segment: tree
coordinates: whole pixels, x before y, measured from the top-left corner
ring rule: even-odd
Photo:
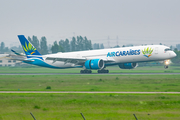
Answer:
[[[36,38],[38,37],[33,35],[32,39],[32,43],[35,48],[39,51],[40,51],[39,42],[38,38]]]
[[[85,50],[84,44],[84,40],[82,36],[80,36],[79,39],[79,44],[80,50]]]
[[[29,40],[31,44],[32,43],[32,39],[28,36],[28,42]]]
[[[176,47],[179,51],[180,49],[180,44],[176,44]]]
[[[59,43],[60,48],[61,46],[61,50],[59,51],[64,52],[65,52],[64,47],[65,49],[64,44],[65,46],[65,41],[64,40],[60,40]]]
[[[95,49],[99,49],[99,43],[94,43],[93,48]]]
[[[59,43],[59,45],[64,46],[64,40],[60,40]]]
[[[73,37],[71,43],[70,41],[71,45],[71,51],[76,51],[76,39],[77,38]]]
[[[119,48],[121,46],[117,45],[112,48]]]
[[[175,48],[174,52],[178,55],[170,60],[172,61],[172,62],[178,65],[180,64],[180,50],[179,52],[177,48]]]
[[[52,49],[52,53],[57,53],[59,48],[57,47],[59,47],[57,43],[57,42],[56,40],[52,46],[51,51]]]
[[[7,47],[5,47],[4,52],[8,52],[9,50],[9,48]]]
[[[173,48],[172,44],[170,47],[171,51]]]
[[[76,50],[79,51],[83,50],[83,38],[81,36],[77,36],[76,46]]]
[[[104,49],[104,47],[103,43],[101,44],[100,45],[100,49]]]
[[[1,44],[0,51],[3,52],[4,52],[5,47],[5,43],[3,42],[1,42]]]
[[[65,52],[70,52],[70,47],[69,40],[67,38],[64,43],[64,47],[63,45]]]
[[[88,50],[92,50],[92,45],[91,40],[88,40]]]
[[[174,48],[174,51],[178,51],[178,49],[176,48]]]
[[[85,36],[84,38],[81,36],[77,36],[77,41],[75,37],[72,37],[72,39],[70,42],[69,39],[61,40],[59,41],[59,45],[61,49],[60,51],[63,52],[77,51],[84,50],[92,50],[92,45],[91,40],[88,40]],[[52,52],[55,52],[56,54],[57,50],[55,50],[55,49],[58,44],[56,45],[54,44],[51,48]]]
[[[55,41],[54,44],[53,44],[51,49],[52,53],[63,52],[64,52],[64,48],[62,46],[57,44],[57,41]]]
[[[84,45],[84,50],[89,50],[89,42],[86,36],[84,38],[84,44],[83,47]]]
[[[0,48],[0,52],[2,53],[10,51],[9,50],[9,48],[7,47],[5,47],[5,43],[3,42],[1,42]]]
[[[47,41],[45,36],[44,36],[42,37],[41,38],[40,44],[41,54],[43,54],[44,55],[48,53]]]

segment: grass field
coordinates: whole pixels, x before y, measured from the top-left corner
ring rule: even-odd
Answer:
[[[55,69],[39,67],[35,66],[35,68],[31,67],[29,68],[13,67],[0,67],[0,73],[80,73],[80,70],[83,68],[79,68],[63,69]],[[163,66],[155,66],[149,67],[151,66],[143,67],[138,67],[134,69],[121,69],[117,66],[112,66],[114,67],[107,67],[108,70],[109,68],[110,73],[180,73],[180,66],[169,66],[169,68],[165,70]],[[93,73],[97,73],[97,70],[92,70]]]
[[[135,120],[133,114],[135,113],[139,120],[179,120],[180,118],[179,109],[180,111],[180,99],[179,95],[152,94],[153,95],[123,94],[0,94],[0,105],[1,103],[0,112],[0,120],[33,120],[29,113],[32,112],[37,120],[83,120],[80,114],[82,111],[87,120]]]
[[[53,91],[133,91],[148,92],[152,91],[163,92],[180,92],[180,75],[9,75],[11,76],[5,75],[1,75],[0,78],[0,90],[3,91],[9,91],[7,90],[15,91],[19,90],[24,91],[48,91],[46,90]],[[50,89],[46,89],[48,85],[52,88]]]
[[[104,94],[55,94],[47,93],[39,94],[1,93],[0,96],[0,120],[33,120],[30,114],[32,111],[37,120],[83,120],[80,114],[82,112],[87,120],[135,120],[133,114],[135,113],[139,120],[180,120],[180,94]],[[180,92],[180,75],[107,75],[97,75],[99,74],[91,75],[82,75],[77,75],[0,75],[0,91],[70,91],[129,91],[136,92],[134,91],[145,92],[151,91],[164,92]],[[79,69],[67,69],[63,70],[42,68],[22,68],[0,67],[0,73],[70,73],[79,73]],[[129,73],[148,72],[146,73],[155,72],[163,73],[174,72],[180,72],[179,67],[173,67],[167,70],[159,67],[140,67],[136,69],[132,70],[122,70],[117,67],[110,67],[109,69],[114,73],[118,72]],[[52,89],[45,89],[49,86]]]

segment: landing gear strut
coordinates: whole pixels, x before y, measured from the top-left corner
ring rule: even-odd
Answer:
[[[98,70],[98,73],[109,73],[109,70],[101,69],[103,70]]]
[[[92,71],[90,70],[84,69],[86,70],[81,70],[80,73],[92,73]]]

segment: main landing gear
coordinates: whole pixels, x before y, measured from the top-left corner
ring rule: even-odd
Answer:
[[[86,70],[81,70],[80,73],[83,74],[89,74],[93,72],[90,70],[84,69]],[[109,73],[109,70],[101,69],[103,70],[99,70],[96,72],[101,73]]]
[[[81,70],[80,73],[92,73],[92,71],[90,70],[84,69],[86,70]]]
[[[101,69],[103,70],[98,70],[98,73],[109,73],[109,70]]]

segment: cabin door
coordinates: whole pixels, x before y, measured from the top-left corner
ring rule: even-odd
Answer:
[[[158,54],[158,47],[156,47],[155,50],[155,54]]]

